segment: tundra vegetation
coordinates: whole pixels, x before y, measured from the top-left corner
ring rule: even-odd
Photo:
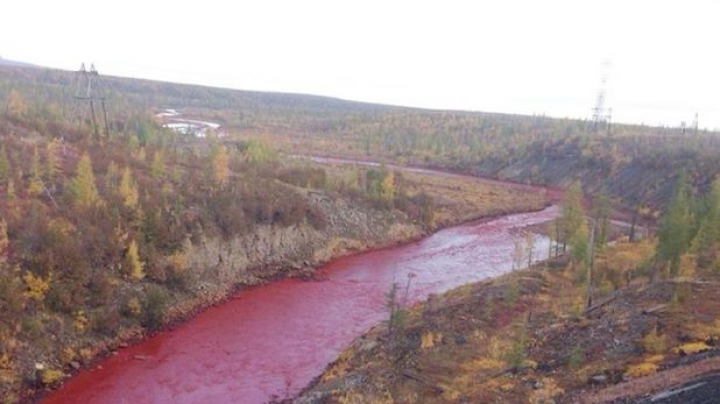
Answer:
[[[556,235],[553,247],[560,251],[554,259],[494,280],[463,286],[405,310],[402,329],[395,326],[391,318],[387,326],[378,326],[349,346],[297,402],[348,403],[405,403],[502,402],[525,403],[578,402],[597,403],[631,399],[672,387],[719,369],[716,346],[720,335],[720,289],[720,246],[718,210],[720,206],[720,179],[715,180],[707,193],[698,195],[691,191],[686,175],[679,175],[673,198],[667,201],[657,227],[647,238],[629,240],[627,227],[614,228],[609,224],[606,233],[610,243],[600,236],[606,208],[604,197],[585,215],[582,192],[578,182],[569,188],[556,223],[530,230]],[[595,238],[589,236],[586,228],[595,222]],[[567,254],[560,254],[567,242]]]
[[[108,78],[108,133],[94,131],[89,113],[84,121],[76,119],[69,72],[3,68],[0,77],[0,371],[0,397],[7,402],[30,400],[32,393],[56,385],[65,377],[105,353],[220,300],[239,286],[261,283],[282,276],[298,276],[311,273],[309,268],[352,249],[333,248],[333,238],[355,239],[357,249],[405,241],[442,226],[487,215],[541,208],[546,204],[543,194],[531,195],[463,179],[439,180],[422,174],[395,172],[381,166],[374,168],[322,166],[281,155],[267,138],[243,139],[211,132],[204,140],[164,128],[153,113],[167,106],[182,106],[193,112],[197,101],[214,103],[235,92]],[[206,244],[215,245],[291,232],[314,235],[312,240],[293,239],[292,250],[303,252],[303,257],[269,258],[250,251],[242,251],[246,268],[232,268],[237,277],[216,273],[201,279],[198,257],[191,253]],[[340,223],[349,212],[357,216],[367,232]],[[258,105],[244,112],[264,116],[267,107]]]
[[[108,109],[108,133],[92,130],[90,118],[78,122],[73,103],[73,73],[53,70],[3,67],[0,72],[0,325],[0,393],[9,403],[23,397],[21,391],[57,383],[65,373],[97,356],[96,341],[131,339],[128,329],[156,329],[167,322],[169,310],[202,293],[186,247],[207,239],[230,240],[268,226],[280,229],[307,226],[321,233],[329,226],[327,204],[315,203],[319,199],[338,200],[427,230],[477,216],[541,207],[544,200],[499,188],[474,190],[469,182],[392,171],[383,166],[372,169],[328,167],[286,158],[282,154],[323,154],[427,166],[521,182],[568,188],[562,218],[547,231],[556,240],[555,252],[566,269],[532,272],[533,281],[515,279],[498,295],[479,292],[475,308],[484,326],[467,321],[490,352],[476,350],[474,369],[525,369],[566,362],[534,357],[538,321],[584,321],[583,308],[608,296],[635,306],[668,301],[668,313],[691,313],[699,295],[713,296],[703,278],[713,278],[718,267],[718,186],[713,180],[720,170],[720,135],[706,131],[690,136],[673,129],[621,124],[598,133],[585,121],[531,116],[423,110],[367,104],[313,96],[251,92],[108,77],[102,77]],[[154,115],[165,108],[179,109],[185,116],[221,123],[221,131],[209,131],[205,140],[163,129]],[[659,221],[656,237],[636,238],[634,225],[628,241],[608,246],[610,205],[630,212],[632,223]],[[403,336],[415,333],[427,353],[464,339],[439,330],[426,334],[413,313],[403,315],[393,345],[404,350]],[[653,351],[660,351],[656,339],[664,340],[669,353],[695,351],[699,345],[676,347],[677,337],[666,331],[678,317],[670,316],[636,332],[621,330],[636,345],[653,329],[657,336],[647,339]],[[560,343],[578,374],[603,351],[580,338]],[[542,374],[540,393],[549,397],[570,385]],[[712,326],[698,319],[686,333],[715,335]],[[659,363],[657,356],[640,363],[636,374],[646,373]],[[527,315],[525,308],[538,304],[553,315]],[[487,330],[488,325],[518,337],[513,343]],[[533,250],[526,245],[518,250],[518,267]],[[583,204],[583,191],[596,202],[588,210]],[[508,389],[503,372],[496,387]],[[378,391],[390,386],[389,381],[378,381]],[[383,390],[383,400],[399,395]]]

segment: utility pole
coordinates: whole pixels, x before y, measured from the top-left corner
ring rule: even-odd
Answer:
[[[100,76],[93,63],[88,71],[82,62],[80,69],[77,71],[74,84],[74,92],[73,97],[76,101],[75,112],[72,119],[77,121],[78,128],[85,124],[88,109],[90,114],[92,128],[96,139],[99,139],[101,130],[104,130],[104,135],[109,137],[109,127],[107,117],[105,98],[101,93],[101,85]],[[102,125],[98,124],[98,118],[102,118]],[[96,108],[101,109],[96,112]],[[96,115],[101,113],[100,117]]]
[[[606,61],[602,65],[603,70],[600,82],[600,86],[596,96],[595,104],[592,110],[592,125],[593,131],[600,131],[604,126],[609,135],[610,132],[610,125],[612,114],[612,109],[606,109],[605,105],[606,97],[606,90],[608,78],[608,71],[610,67],[610,62]]]

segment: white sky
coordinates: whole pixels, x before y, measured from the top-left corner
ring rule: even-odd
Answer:
[[[691,120],[698,111],[701,127],[720,128],[720,0],[595,0],[497,1],[308,0],[202,1],[168,0],[0,0],[0,57],[73,70],[83,61],[95,63],[101,73],[245,89],[319,94],[351,99],[412,106],[550,115],[587,118],[591,113],[605,60],[611,61],[606,105],[613,108],[615,121],[672,125]]]

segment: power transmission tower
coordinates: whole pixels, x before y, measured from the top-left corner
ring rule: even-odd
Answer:
[[[603,128],[606,128],[609,133],[610,131],[610,125],[612,114],[612,109],[606,109],[605,105],[606,95],[606,89],[608,78],[608,70],[610,66],[610,62],[603,62],[603,71],[600,82],[600,87],[597,93],[595,105],[592,110],[593,113],[592,118],[593,131],[598,131]]]
[[[92,128],[96,139],[100,138],[101,129],[104,129],[104,135],[109,137],[109,130],[105,98],[102,92],[102,85],[99,74],[93,63],[88,71],[82,62],[80,69],[76,74],[74,85],[74,92],[73,96],[76,101],[75,110],[73,116],[73,120],[77,121],[79,127],[86,123],[88,109],[90,114]],[[101,113],[102,124],[98,125],[98,114]]]

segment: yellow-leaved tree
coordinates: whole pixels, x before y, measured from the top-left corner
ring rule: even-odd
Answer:
[[[7,262],[9,246],[9,240],[7,232],[7,224],[4,219],[0,218],[0,266]]]
[[[151,174],[156,178],[161,178],[164,176],[166,168],[165,158],[164,154],[162,150],[156,150],[154,154],[150,169],[151,169]]]
[[[6,112],[10,117],[17,118],[22,118],[27,113],[28,109],[27,104],[19,93],[13,88],[9,93],[7,100],[6,108]]]
[[[50,275],[45,279],[38,275],[38,277],[31,272],[25,272],[27,273],[23,276],[23,280],[27,287],[27,296],[36,300],[40,302],[44,301],[45,295],[49,289],[51,283],[52,275]]]
[[[138,281],[143,279],[145,276],[144,268],[145,264],[141,260],[139,254],[138,247],[136,241],[133,239],[130,244],[126,256],[126,264],[128,268],[129,274],[131,278]]]
[[[131,173],[131,172],[128,166],[123,170],[122,174],[119,187],[119,192],[123,200],[123,204],[127,207],[131,209],[136,209],[138,202],[139,194]]]
[[[229,156],[227,150],[221,145],[214,145],[211,154],[211,173],[213,185],[219,188],[223,188],[227,183],[230,175],[229,160]]]
[[[75,177],[69,182],[68,191],[75,205],[80,208],[88,208],[102,206],[103,202],[99,194],[97,189],[93,172],[92,163],[89,155],[83,154],[78,163]]]
[[[40,195],[43,191],[43,187],[41,177],[39,157],[37,149],[35,149],[31,158],[31,164],[30,168],[29,177],[28,194],[34,196]]]
[[[385,201],[390,202],[394,201],[395,191],[395,177],[393,172],[388,172],[384,179],[382,180],[380,190],[380,198]]]
[[[56,137],[46,144],[46,160],[44,174],[49,184],[54,182],[61,169],[61,155],[60,155],[62,147],[61,140]]]

